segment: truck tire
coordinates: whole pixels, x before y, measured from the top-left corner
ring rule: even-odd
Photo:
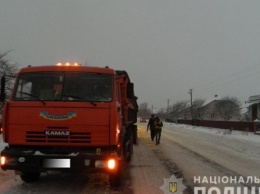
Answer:
[[[137,132],[137,127],[135,124],[133,127],[133,144],[137,145],[137,137],[138,139]]]
[[[126,153],[126,162],[129,163],[131,162],[133,153],[133,142],[131,138],[129,141],[129,142]]]
[[[23,181],[28,183],[33,182],[35,182],[39,180],[40,176],[40,172],[22,172],[20,176]]]
[[[128,153],[126,157],[126,162],[129,163],[131,162],[132,158],[131,154]]]
[[[125,145],[124,152],[125,160],[128,164],[132,159],[133,151],[133,137],[131,134],[126,141],[127,143]]]

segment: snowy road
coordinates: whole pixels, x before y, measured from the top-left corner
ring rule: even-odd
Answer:
[[[11,193],[15,194],[20,193],[92,193],[99,194],[103,193],[146,194],[154,194],[167,193],[170,182],[178,182],[179,191],[184,187],[181,183],[182,177],[185,184],[189,189],[184,190],[185,194],[193,193],[193,187],[204,186],[208,188],[213,186],[217,187],[221,190],[228,186],[242,187],[249,186],[255,186],[254,183],[237,182],[228,184],[225,183],[211,184],[204,180],[203,177],[246,177],[260,177],[260,168],[258,168],[260,163],[260,136],[245,132],[233,132],[229,134],[222,130],[202,128],[182,125],[178,125],[165,123],[162,136],[161,144],[157,146],[150,139],[150,135],[146,131],[146,123],[138,123],[138,133],[139,139],[138,144],[134,148],[134,155],[133,160],[126,169],[123,178],[124,178],[122,186],[118,188],[110,188],[106,175],[101,174],[84,176],[70,175],[42,175],[39,182],[32,184],[23,183],[20,179],[20,177],[9,171],[5,172],[0,169],[0,193]],[[194,182],[194,177],[201,178],[200,182]]]
[[[245,187],[260,186],[253,183],[246,183],[246,179],[249,177],[260,177],[260,171],[259,167],[260,161],[260,136],[245,132],[233,131],[232,134],[227,134],[227,131],[218,129],[211,129],[188,126],[171,125],[164,128],[164,132],[165,144],[162,144],[162,148],[164,152],[178,167],[181,170],[186,182],[192,187],[197,186],[194,183],[194,177],[200,177],[200,181],[205,177],[214,177],[239,177],[243,177],[244,181],[233,181],[233,184],[210,184],[206,181],[197,185],[208,187],[216,186],[223,191],[223,188],[228,186],[241,187]],[[177,153],[176,156],[173,152]],[[179,153],[176,151],[182,151]]]

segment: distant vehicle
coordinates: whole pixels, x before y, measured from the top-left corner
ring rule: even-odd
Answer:
[[[140,118],[140,122],[147,122],[147,119],[145,118]]]

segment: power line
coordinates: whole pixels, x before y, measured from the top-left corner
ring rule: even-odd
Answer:
[[[224,77],[220,78],[214,81],[209,82],[211,83],[203,84],[206,86],[203,86],[203,85],[197,88],[196,91],[200,90],[204,90],[208,88],[212,89],[212,87],[221,86],[225,84],[225,86],[229,84],[233,84],[235,81],[236,85],[237,83],[245,80],[254,78],[254,74],[255,76],[259,76],[259,72],[254,69],[253,68],[256,66],[260,67],[258,66],[260,65],[253,65],[255,66],[248,67],[242,70],[237,71],[230,74]],[[237,77],[232,77],[235,75],[240,75]],[[243,74],[240,73],[243,72]],[[260,72],[260,69],[258,69],[259,70]],[[253,70],[253,72],[251,71]],[[226,77],[228,78],[225,78]]]

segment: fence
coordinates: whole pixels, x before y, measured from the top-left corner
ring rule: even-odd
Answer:
[[[191,125],[208,127],[226,129],[242,131],[255,132],[255,128],[259,125],[259,123],[253,122],[235,121],[220,121],[204,120],[200,120],[196,119],[190,120],[178,119],[177,122],[179,124],[186,124]]]

